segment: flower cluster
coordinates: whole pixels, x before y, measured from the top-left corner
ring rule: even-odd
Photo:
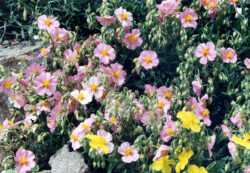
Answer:
[[[78,40],[77,34],[60,27],[60,23],[54,17],[43,15],[38,18],[39,37],[46,45],[37,57],[42,63],[25,63],[20,71],[6,72],[1,81],[0,90],[7,95],[12,107],[11,111],[12,116],[11,120],[6,119],[0,127],[0,147],[8,148],[7,143],[15,143],[13,149],[17,156],[6,158],[12,165],[16,164],[18,173],[30,171],[35,168],[35,164],[43,162],[55,151],[54,146],[61,146],[68,141],[73,150],[81,152],[93,169],[102,168],[109,172],[114,171],[142,172],[155,171],[160,171],[164,173],[178,172],[216,172],[219,168],[225,172],[244,171],[249,171],[248,152],[250,146],[249,109],[249,58],[245,57],[244,50],[240,48],[241,42],[246,43],[241,37],[237,30],[232,38],[219,33],[215,36],[209,32],[218,30],[216,23],[210,23],[220,21],[223,16],[221,9],[228,8],[234,8],[238,2],[234,1],[223,2],[219,0],[192,1],[188,7],[182,2],[174,0],[165,0],[158,4],[149,0],[144,2],[149,14],[138,15],[118,3],[103,1],[98,11],[99,15],[92,18],[97,26],[101,25],[100,33],[90,36],[85,40]],[[206,19],[207,15],[217,19],[207,20],[206,26],[202,19]],[[26,62],[32,59],[24,56],[19,59]],[[142,21],[137,18],[146,17],[146,21]],[[5,68],[1,66],[1,73],[5,72]],[[242,27],[242,33],[247,34],[246,30]],[[209,10],[203,14],[200,10]],[[9,165],[4,162],[7,170]],[[24,141],[31,141],[27,145]]]

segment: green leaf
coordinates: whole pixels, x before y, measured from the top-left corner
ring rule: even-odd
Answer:
[[[32,172],[38,172],[40,168],[38,168],[40,167],[36,164],[34,168],[33,167]]]
[[[215,161],[211,163],[207,166],[206,170],[207,169],[209,171],[216,165],[216,161]]]

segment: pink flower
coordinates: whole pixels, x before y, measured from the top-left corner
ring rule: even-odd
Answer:
[[[236,151],[236,144],[235,143],[230,141],[228,144],[228,148],[229,152],[234,160],[235,160],[235,158],[234,154]]]
[[[46,94],[49,96],[50,96],[56,91],[56,87],[58,82],[55,76],[54,76],[47,72],[45,72],[41,73],[38,77],[37,76],[34,82],[35,85],[34,88],[37,94],[42,96]]]
[[[12,88],[11,90],[11,87],[14,86],[12,85],[16,83],[16,79],[13,77],[8,77],[1,82],[0,91],[3,92],[8,95],[13,95],[14,92]]]
[[[234,5],[240,0],[229,0],[230,5]]]
[[[158,97],[157,100],[158,100],[157,105],[157,110],[164,111],[162,112],[167,113],[171,105],[170,101],[162,97]]]
[[[51,45],[46,48],[42,48],[41,51],[41,53],[36,57],[40,58],[44,56],[45,56],[50,53],[50,48],[51,50],[52,45]]]
[[[52,133],[55,131],[56,127],[56,117],[47,117],[47,125],[50,130],[51,134]]]
[[[139,57],[138,59],[140,63],[146,70],[151,69],[154,67],[156,67],[159,63],[159,58],[158,60],[157,55],[155,51],[145,51],[147,50],[141,52]]]
[[[91,130],[93,127],[93,123],[95,122],[94,115],[93,113],[90,118],[87,119],[83,122],[79,124],[77,128],[80,134],[85,134],[90,131],[91,131]]]
[[[81,133],[81,130],[77,128],[76,129],[75,128],[70,136],[70,140],[72,144],[72,147],[74,151],[81,147],[83,145],[80,143],[80,139],[83,137],[83,133]]]
[[[202,87],[200,78],[197,76],[196,80],[192,81],[192,82],[193,89],[195,93],[199,98],[200,96]]]
[[[213,152],[212,154],[212,149],[215,143],[216,137],[216,135],[212,135],[211,138],[211,142],[207,143],[207,147],[209,152],[209,156],[211,159]]]
[[[72,51],[71,49],[66,49],[63,54],[65,59],[63,60],[67,60],[66,59],[70,61],[77,67],[79,66],[77,58],[78,54],[76,50]]]
[[[232,123],[238,127],[239,129],[243,124],[240,113],[239,111],[235,116],[232,115],[230,119]]]
[[[128,163],[135,162],[139,159],[139,155],[134,145],[130,146],[131,145],[127,142],[123,142],[119,148],[118,149],[118,154],[119,152],[122,156],[123,155],[121,159],[122,159],[123,162]]]
[[[125,30],[129,29],[130,27],[131,25],[132,27],[133,16],[132,18],[132,13],[129,12],[121,7],[115,10],[115,14],[120,22],[123,28],[125,28]]]
[[[235,51],[231,48],[229,48],[225,49],[224,47],[220,49],[221,53],[223,57],[223,62],[228,63],[235,63],[237,60],[237,55]]]
[[[54,30],[50,32],[52,41],[56,44],[54,44],[56,48],[57,46],[57,42],[62,41],[63,43],[63,40],[65,45],[66,45],[70,42],[67,40],[68,31],[66,29],[62,28],[55,28]]]
[[[249,164],[243,172],[244,173],[250,173],[250,166]]]
[[[54,29],[59,27],[60,23],[54,18],[50,17],[45,16],[47,15],[41,15],[43,16],[39,16],[38,19],[38,25],[39,29],[44,29],[48,31],[54,30]]]
[[[183,27],[185,28],[188,27],[196,28],[197,27],[197,23],[196,20],[198,20],[198,16],[192,9],[188,8],[183,12],[181,12],[179,16]]]
[[[161,145],[157,151],[154,158],[153,159],[153,160],[157,160],[161,157],[163,157],[167,155],[169,151],[170,147],[169,149],[169,146],[165,145]]]
[[[195,97],[191,97],[187,100],[190,104],[191,111],[195,111],[197,109],[198,103],[196,98]]]
[[[136,49],[136,48],[141,46],[143,42],[142,38],[140,36],[141,33],[139,29],[134,29],[133,28],[132,33],[127,33],[124,38],[123,42],[126,44],[127,48],[132,50]]]
[[[85,89],[91,94],[95,96],[95,98],[100,99],[98,98],[102,97],[104,88],[102,87],[104,86],[99,86],[100,79],[97,77],[93,76],[91,77],[90,77],[88,81],[85,84]]]
[[[26,67],[25,71],[24,69],[24,73],[25,73],[27,78],[32,74],[37,75],[42,74],[40,73],[45,72],[46,68],[46,67],[45,65],[41,65],[37,63],[33,63],[35,64],[31,64],[30,66]]]
[[[10,103],[10,104],[14,104],[14,107],[19,109],[24,106],[27,102],[27,101],[23,96],[22,94],[12,94],[14,95],[10,95],[8,99]]]
[[[197,118],[201,120],[203,120],[205,125],[209,126],[211,125],[211,121],[209,116],[210,112],[209,110],[202,106],[203,105],[198,104],[196,111]]]
[[[118,86],[122,86],[122,85],[124,82],[126,78],[126,73],[123,69],[123,66],[117,63],[112,64],[110,65],[111,69],[112,81],[114,81]]]
[[[223,133],[224,136],[229,138],[230,140],[231,138],[231,133],[229,127],[227,127],[227,126],[223,124],[222,126],[221,124],[221,126]]]
[[[94,53],[94,55],[99,58],[99,61],[104,64],[108,64],[116,58],[115,50],[109,45],[103,44],[105,43],[101,43],[95,48]]]
[[[178,131],[178,130],[175,126],[175,122],[171,120],[167,122],[163,127],[160,133],[160,135],[163,141],[168,142],[173,136],[177,136],[176,135]]]
[[[250,59],[249,58],[245,58],[244,62],[245,66],[249,68],[250,66]]]
[[[150,119],[151,116],[153,116],[153,112],[151,111],[145,111],[142,116],[141,121],[143,123],[143,127],[144,126],[151,124]]]
[[[168,15],[173,15],[175,13],[175,9],[178,8],[178,2],[177,4],[176,0],[164,0],[166,1],[162,1],[161,4],[157,4],[156,6],[160,12],[161,12]]]
[[[107,27],[111,24],[113,23],[114,25],[116,22],[116,18],[112,16],[106,15],[102,17],[98,16],[96,16],[97,21],[102,25],[106,27]]]
[[[150,85],[150,84],[146,84],[144,85],[145,91],[146,94],[147,92],[148,96],[150,96],[154,93],[153,92],[157,90],[157,87],[153,86]]]
[[[67,106],[66,105],[62,105],[59,101],[59,103],[57,103],[55,107],[51,110],[50,115],[53,119],[57,119],[56,118],[62,111],[63,107]]]
[[[171,87],[167,88],[164,86],[163,86],[161,87],[157,90],[157,92],[159,95],[160,96],[165,98],[169,100],[170,102],[173,95],[172,88]]]
[[[201,99],[199,103],[201,105],[204,107],[206,107],[207,103],[205,102],[209,99],[207,94],[205,94]]]
[[[35,160],[34,162],[35,156],[30,150],[20,149],[16,152],[16,156],[14,158],[15,161],[18,165],[17,169],[17,173],[26,173],[27,171],[31,171],[35,166]]]
[[[51,104],[47,101],[41,101],[36,105],[37,111],[37,115],[40,115],[42,111],[46,112],[50,112],[51,110],[49,106]]]
[[[214,61],[217,55],[217,53],[215,49],[215,46],[213,42],[206,42],[208,43],[203,43],[199,44],[195,51],[195,56],[201,58],[200,61],[201,64],[205,65],[207,64],[207,60],[212,61]]]
[[[92,100],[92,96],[90,92],[89,94],[89,92],[85,90],[81,90],[81,91],[75,89],[72,93],[71,91],[71,96],[77,100],[83,105],[90,103]]]

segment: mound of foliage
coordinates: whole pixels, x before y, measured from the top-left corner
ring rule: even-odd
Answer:
[[[81,40],[76,33],[66,30],[55,17],[44,15],[38,17],[39,36],[45,44],[37,58],[43,58],[43,63],[26,65],[18,72],[6,72],[2,66],[1,91],[8,95],[13,108],[11,109],[12,119],[6,119],[0,129],[0,148],[14,152],[2,161],[3,169],[10,169],[16,165],[18,171],[35,171],[48,168],[48,158],[66,143],[84,156],[93,170],[101,170],[105,172],[145,172],[160,171],[164,173],[179,172],[248,172],[250,168],[249,154],[250,144],[250,135],[249,118],[250,112],[249,93],[249,39],[247,2],[243,0],[208,0],[178,1],[174,0],[158,1],[149,0],[143,1],[100,1],[95,12],[88,15],[88,27],[101,31],[85,40]],[[19,57],[20,63],[25,63],[33,57],[25,55]]]

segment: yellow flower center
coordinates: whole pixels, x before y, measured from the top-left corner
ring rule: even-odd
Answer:
[[[108,54],[107,48],[106,50],[105,48],[102,52],[103,57],[104,56],[107,56]]]
[[[20,100],[15,97],[17,96],[13,96],[14,100],[17,102]]]
[[[46,101],[45,100],[42,104],[43,107],[47,107],[48,106],[48,102]]]
[[[24,128],[28,128],[30,127],[26,124],[25,123]]]
[[[171,132],[172,129],[170,128],[168,128],[167,131],[169,137],[171,137],[173,134]]]
[[[206,5],[208,5],[209,0],[205,0],[204,3]]]
[[[23,74],[22,76],[22,73],[18,73],[19,78],[22,78]]]
[[[214,8],[215,2],[210,2],[209,5],[212,9],[213,6]]]
[[[205,109],[202,113],[202,115],[204,118],[210,114],[208,113],[210,113],[208,109]]]
[[[27,158],[26,157],[22,157],[20,160],[21,165],[23,165],[27,164]]]
[[[158,108],[163,109],[165,105],[164,103],[160,101],[159,103],[158,101]]]
[[[233,54],[232,55],[232,51],[231,53],[230,51],[226,53],[225,56],[227,59],[230,59]]]
[[[131,34],[128,39],[129,39],[130,43],[131,41],[132,43],[136,41],[136,36],[133,34]]]
[[[12,83],[10,81],[6,81],[4,85],[5,88],[9,89],[11,87]]]
[[[76,48],[77,53],[79,54],[80,48]]]
[[[0,131],[5,128],[4,127],[3,125],[0,125]]]
[[[202,103],[204,104],[202,104],[205,108],[206,106],[206,100],[203,100]]]
[[[47,54],[48,53],[45,48],[42,48],[41,51],[43,54]]]
[[[203,49],[202,51],[204,56],[207,56],[209,54],[209,50],[207,49]]]
[[[75,61],[77,61],[77,58],[74,56],[72,56],[72,60]]]
[[[52,23],[50,19],[48,17],[45,23],[47,26],[50,26]]]
[[[190,22],[192,20],[193,16],[189,14],[185,17],[186,22]]]
[[[125,154],[127,156],[131,156],[132,154],[132,149],[130,147],[126,149]]]
[[[193,110],[195,110],[195,106],[192,105],[191,108]]]
[[[154,91],[149,91],[148,94],[150,97],[152,95]]]
[[[78,100],[82,101],[84,98],[84,94],[80,93],[79,94],[77,98]]]
[[[44,82],[43,80],[43,86],[47,88],[48,87],[50,86],[50,81],[49,80],[45,80]]]
[[[56,41],[59,41],[60,40],[60,36],[58,35],[55,37]]]
[[[103,17],[103,21],[106,23],[110,21],[110,19],[106,17]]]
[[[126,14],[128,13],[125,13],[121,15],[121,19],[124,21],[127,20],[128,15]]]
[[[93,84],[90,86],[91,90],[91,91],[96,92],[98,88],[98,86],[94,84]]]
[[[31,72],[33,73],[38,73],[38,69],[36,69]]]
[[[111,117],[111,122],[113,123],[117,121],[115,117]]]
[[[117,78],[120,76],[120,71],[115,71],[113,74],[114,77]]]
[[[162,150],[161,152],[161,156],[166,156],[168,152],[167,150]]]
[[[152,62],[151,58],[148,56],[145,58],[145,62],[148,64]]]
[[[167,99],[171,99],[172,93],[170,92],[165,92],[165,97],[166,95]]]
[[[77,136],[73,134],[71,134],[70,137],[70,139],[74,140],[75,142],[78,141],[79,136]]]
[[[238,0],[232,0],[233,4],[234,3],[238,2]]]
[[[14,124],[14,120],[13,122],[12,120],[8,122],[8,125],[13,125]]]
[[[84,123],[83,122],[82,127],[85,131],[88,131],[89,129],[89,127]]]

